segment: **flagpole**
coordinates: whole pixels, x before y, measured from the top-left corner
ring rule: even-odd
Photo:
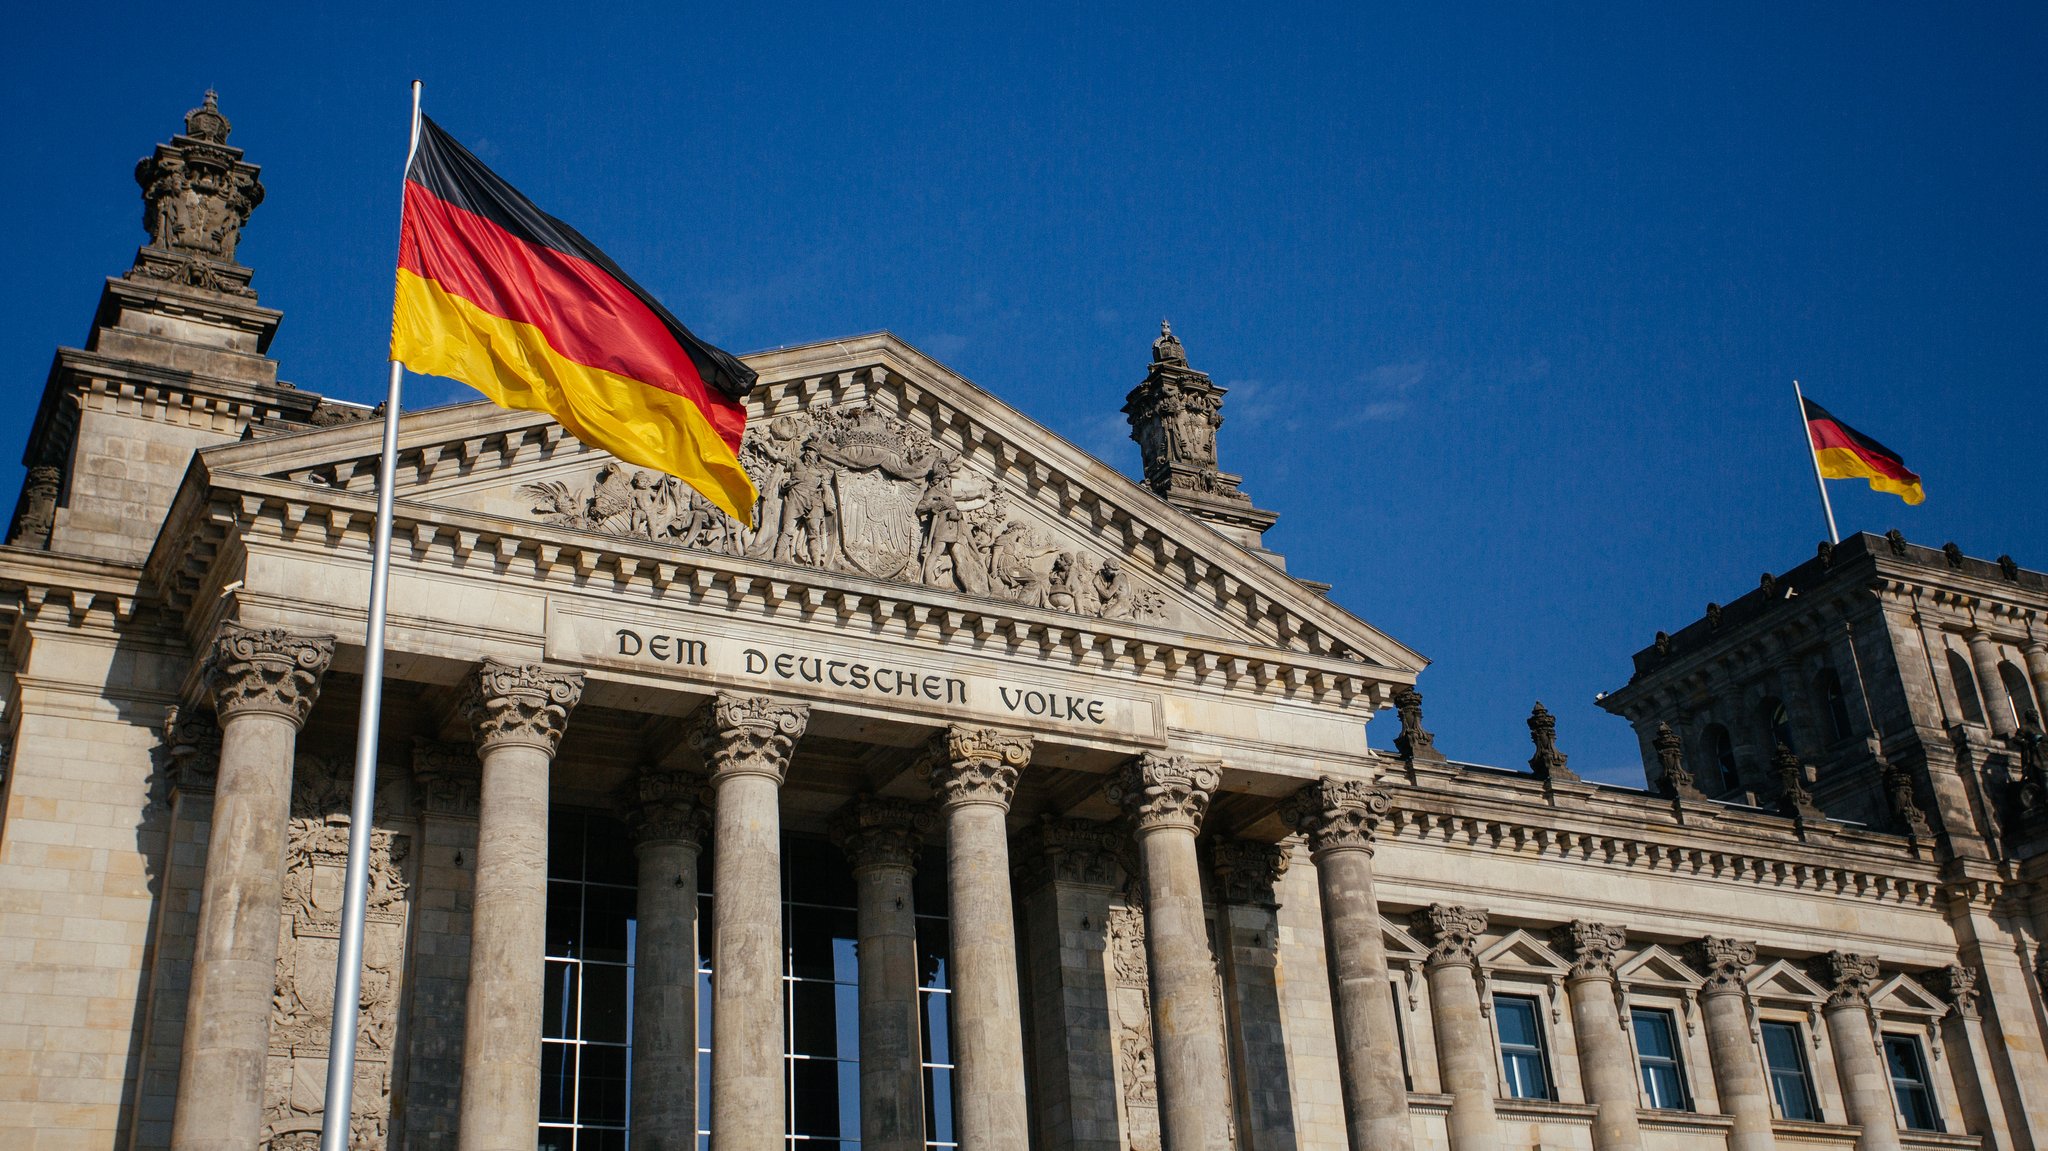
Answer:
[[[1835,545],[1841,544],[1826,487],[1813,443],[1810,424],[1807,417],[1799,382],[1795,379],[1793,383],[1800,416],[1800,422],[1809,460],[1812,467],[1828,524],[1830,542]]]
[[[382,691],[396,456],[404,367],[395,359],[391,361],[378,478],[377,516],[372,545],[372,562],[349,837],[320,1144],[321,1151],[349,1151],[368,878],[368,864],[374,808]],[[411,84],[412,114],[406,166],[408,170],[420,140],[421,81]]]

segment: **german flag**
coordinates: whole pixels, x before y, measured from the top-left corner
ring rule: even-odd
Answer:
[[[1821,475],[1830,479],[1866,479],[1872,489],[1897,495],[1910,505],[1922,504],[1925,497],[1919,476],[1907,468],[1898,454],[1839,420],[1813,401],[1801,397],[1810,440]]]
[[[503,407],[547,412],[580,441],[627,461],[675,475],[740,522],[750,522],[757,492],[736,458],[746,421],[745,401],[757,374],[737,359],[699,339],[590,241],[528,200],[435,124],[422,116],[418,147],[406,175],[391,357],[415,372],[459,379]]]

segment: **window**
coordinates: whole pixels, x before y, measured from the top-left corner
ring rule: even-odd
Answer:
[[[540,1146],[545,1151],[625,1151],[628,1120],[628,1072],[637,870],[627,829],[611,819],[569,811],[551,812],[547,892]]]
[[[1631,1020],[1645,1097],[1650,1108],[1666,1110],[1691,1110],[1681,1063],[1678,1056],[1676,1033],[1672,1014],[1669,1010],[1636,1008],[1631,1010]]]
[[[1761,1027],[1766,1065],[1781,1118],[1789,1120],[1818,1121],[1819,1115],[1812,1091],[1811,1078],[1803,1048],[1802,1028],[1794,1022],[1763,1021]]]
[[[1503,1063],[1503,1089],[1507,1098],[1551,1100],[1552,1095],[1541,1031],[1538,1000],[1522,996],[1497,995],[1493,999],[1494,1013]]]
[[[955,1084],[956,1072],[951,1053],[949,911],[945,857],[941,850],[931,847],[922,856],[913,883],[919,967],[919,999],[924,1050],[923,1059],[926,1147],[941,1151],[957,1149]]]
[[[1774,746],[1781,745],[1796,752],[1800,749],[1794,739],[1788,710],[1780,699],[1773,697],[1764,699],[1759,707],[1759,716]]]
[[[1976,680],[1968,660],[1953,648],[1947,648],[1946,655],[1950,673],[1958,695],[1964,720],[1970,723],[1981,725],[1985,723],[1985,715],[1978,693]]]
[[[1942,1131],[1930,1084],[1929,1076],[1919,1040],[1913,1036],[1888,1034],[1883,1036],[1883,1047],[1901,1120],[1907,1129],[1926,1131]]]
[[[1406,1024],[1399,977],[1389,982],[1397,1042],[1397,1048],[1404,1079],[1404,1085],[1407,1090],[1414,1091],[1412,1074],[1410,1070],[1409,1055],[1406,1043]]]
[[[1709,759],[1706,770],[1701,773],[1708,794],[1719,795],[1735,790],[1740,785],[1740,776],[1730,735],[1725,727],[1717,723],[1708,726],[1704,733],[1703,744]]]
[[[1852,733],[1850,716],[1838,674],[1831,668],[1823,668],[1815,681],[1815,695],[1829,729],[1829,742],[1836,742],[1849,738]]]
[[[2015,727],[2021,726],[2027,712],[2034,709],[2033,692],[2023,673],[2010,660],[2000,661],[1998,670],[2011,704],[2011,716]]]

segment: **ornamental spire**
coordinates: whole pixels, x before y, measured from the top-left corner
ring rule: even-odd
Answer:
[[[233,125],[218,108],[216,92],[207,91],[202,105],[185,113],[184,130],[137,163],[135,174],[144,202],[143,225],[150,237],[124,278],[156,280],[251,299],[257,294],[248,286],[253,272],[238,261],[237,252],[241,229],[265,195],[257,166],[244,162],[242,149],[226,144]]]
[[[1176,507],[1213,524],[1233,539],[1257,550],[1261,533],[1277,520],[1277,514],[1255,508],[1247,494],[1238,489],[1242,477],[1220,470],[1216,435],[1223,422],[1221,410],[1226,390],[1190,366],[1185,348],[1165,320],[1152,347],[1152,360],[1146,378],[1128,394],[1123,409],[1142,454],[1145,483]]]

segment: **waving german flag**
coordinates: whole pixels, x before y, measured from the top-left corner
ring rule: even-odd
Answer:
[[[624,460],[675,475],[740,522],[750,522],[757,492],[737,459],[755,372],[730,355],[700,340],[591,242],[529,201],[430,120],[422,117],[418,148],[407,171],[391,356],[413,371],[459,379],[504,407],[548,412],[577,439]]]
[[[1907,468],[1898,454],[1839,420],[1813,401],[1801,397],[1810,441],[1822,476],[1831,479],[1866,479],[1872,489],[1897,495],[1910,505],[1922,504],[1925,497],[1919,476]]]

